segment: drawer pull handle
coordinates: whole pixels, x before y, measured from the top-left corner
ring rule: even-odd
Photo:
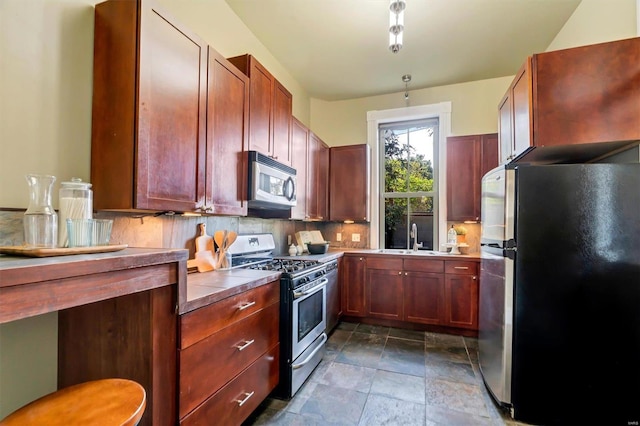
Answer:
[[[240,345],[234,346],[239,350],[237,351],[241,351],[245,349],[249,346],[255,342],[255,339],[251,339],[253,340],[248,340],[250,341],[245,340],[245,344],[244,345]]]
[[[251,302],[245,303],[239,306],[238,309],[240,311],[244,310],[256,304],[256,302],[255,301]]]
[[[241,400],[239,399],[235,400],[238,404],[238,406],[242,406],[244,404],[254,395],[255,391],[248,393],[244,392],[245,398]]]
[[[455,266],[454,269],[467,270],[469,269],[469,267]]]

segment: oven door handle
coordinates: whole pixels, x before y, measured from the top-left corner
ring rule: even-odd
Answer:
[[[301,362],[297,364],[293,364],[292,366],[292,370],[295,370],[303,367],[312,360],[312,359],[319,350],[321,350],[328,339],[326,333],[322,333],[321,338],[322,338],[322,342],[313,350],[311,354],[310,354]]]
[[[323,277],[323,278],[319,280],[319,284],[311,288],[301,292],[296,292],[294,289],[293,295],[293,299],[295,300],[315,292],[319,289],[323,287],[328,283],[328,279]]]

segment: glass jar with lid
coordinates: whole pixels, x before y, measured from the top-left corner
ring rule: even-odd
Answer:
[[[79,178],[73,177],[70,182],[61,182],[61,186],[59,192],[59,213],[58,244],[59,247],[68,247],[67,223],[66,219],[92,219],[93,207],[93,194],[90,183],[84,182]]]

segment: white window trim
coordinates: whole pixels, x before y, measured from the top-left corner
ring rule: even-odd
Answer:
[[[437,172],[438,192],[437,200],[434,200],[434,211],[437,215],[438,227],[437,235],[434,235],[434,250],[438,250],[439,241],[446,241],[446,213],[446,138],[451,134],[451,102],[441,102],[441,103],[401,108],[367,112],[367,143],[369,147],[371,156],[370,196],[370,212],[371,220],[369,240],[371,248],[379,248],[379,228],[381,197],[380,186],[380,157],[379,125],[385,123],[430,118],[438,118],[439,122],[438,141],[438,168]]]

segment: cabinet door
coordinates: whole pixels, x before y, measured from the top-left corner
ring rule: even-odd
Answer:
[[[288,165],[292,165],[291,154],[291,138],[292,116],[292,96],[283,85],[274,79],[274,91],[273,98],[274,102],[273,109],[273,120],[272,127],[273,129],[271,154],[274,159],[280,162]]]
[[[367,317],[397,320],[401,320],[403,316],[403,275],[401,270],[375,269],[367,268],[366,281],[367,305]]]
[[[407,271],[404,277],[404,321],[440,325],[444,319],[445,311],[444,275],[440,274]]]
[[[498,134],[484,134],[481,139],[481,160],[480,179],[484,176],[488,172],[499,165],[499,149]]]
[[[329,149],[313,132],[309,131],[309,152],[308,171],[309,177],[307,189],[308,196],[307,203],[308,215],[310,219],[324,220],[327,219],[328,205],[329,153]]]
[[[329,218],[333,221],[343,221],[347,220],[360,221],[368,221],[369,217],[368,212],[368,146],[364,144],[330,148],[330,162],[329,207],[330,211]]]
[[[513,124],[511,88],[510,87],[498,106],[499,131],[500,161],[501,164],[510,161],[512,157],[513,145]]]
[[[365,271],[366,261],[364,257],[360,256],[354,256],[346,255],[343,257],[342,268],[340,274],[342,293],[342,305],[344,315],[362,317],[366,315],[365,304]]]
[[[272,117],[274,101],[273,94],[274,78],[263,66],[252,57],[249,57],[249,64],[250,89],[249,138],[249,149],[263,153],[266,155],[271,155]]]
[[[327,334],[338,324],[339,318],[342,312],[341,305],[341,291],[340,287],[341,281],[338,279],[339,271],[342,266],[342,259],[338,259],[340,269],[331,271],[326,277],[328,281],[326,292],[326,298],[327,304],[326,308],[327,324]]]
[[[140,57],[139,73],[138,130],[135,207],[145,209],[191,211],[204,202],[205,180],[207,46],[202,39],[187,29],[172,22],[170,18],[147,2],[142,2]]]
[[[246,179],[247,174],[246,153],[248,130],[249,79],[244,74],[214,50],[210,48],[209,53],[207,126],[207,181],[205,211],[210,213],[246,216],[247,212],[246,197]]]
[[[478,134],[471,136],[447,137],[447,218],[451,221],[479,220],[480,169],[481,151],[481,138]]]
[[[512,158],[514,158],[532,145],[532,133],[533,129],[532,122],[532,87],[530,63],[531,59],[529,57],[523,65],[516,76],[512,85],[513,111],[513,149]]]
[[[296,178],[297,182],[297,205],[291,209],[291,219],[308,219],[307,210],[308,187],[309,185],[308,180],[310,176],[307,171],[308,153],[309,144],[308,139],[309,131],[307,127],[294,117],[292,125],[292,166],[297,172]]]
[[[443,325],[460,328],[478,330],[478,284],[477,275],[459,275],[445,274],[445,316]]]

